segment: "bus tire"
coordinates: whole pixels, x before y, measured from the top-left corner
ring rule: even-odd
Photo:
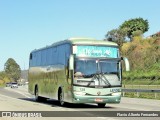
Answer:
[[[64,101],[64,94],[61,88],[59,88],[58,95],[58,100],[61,106],[64,106],[65,102]]]
[[[40,102],[47,100],[46,99],[46,98],[39,96],[38,86],[36,84],[35,89],[35,101]]]
[[[98,107],[100,108],[104,108],[106,104],[107,103],[98,103]]]

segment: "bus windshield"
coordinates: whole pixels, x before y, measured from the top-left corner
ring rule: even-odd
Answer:
[[[98,59],[85,60],[77,59],[75,62],[75,74],[80,76],[87,77],[91,77],[96,74],[98,73],[105,74],[116,74],[118,75],[120,69],[119,68],[119,61],[117,60],[96,60]]]

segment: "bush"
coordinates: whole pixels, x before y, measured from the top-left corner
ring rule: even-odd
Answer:
[[[131,71],[132,72],[123,72],[123,78],[127,80],[133,80],[137,79],[142,80],[146,79],[155,80],[160,80],[160,44],[160,38],[148,38],[144,39],[140,36],[135,36],[137,37],[134,37],[132,42],[128,43],[124,43],[124,44],[122,47],[122,52],[123,56],[129,57],[128,58],[130,63]]]

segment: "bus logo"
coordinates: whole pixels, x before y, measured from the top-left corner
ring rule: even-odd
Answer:
[[[100,95],[101,94],[100,90],[98,93],[97,91],[97,95]]]

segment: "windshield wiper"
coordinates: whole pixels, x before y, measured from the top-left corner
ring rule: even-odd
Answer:
[[[98,80],[100,78],[97,77],[98,73],[94,74],[94,75],[91,80],[87,85],[87,86],[91,86],[90,85],[96,78]]]
[[[111,85],[108,80],[104,75],[103,73],[97,73],[95,74],[94,75],[91,80],[87,85],[87,86],[91,86],[90,85],[93,81],[98,80],[99,84],[100,87],[100,81],[102,81],[107,85],[110,87]]]
[[[104,75],[102,72],[101,76],[105,79],[100,78],[105,82],[103,83],[108,84],[109,88],[111,85],[109,81]]]

